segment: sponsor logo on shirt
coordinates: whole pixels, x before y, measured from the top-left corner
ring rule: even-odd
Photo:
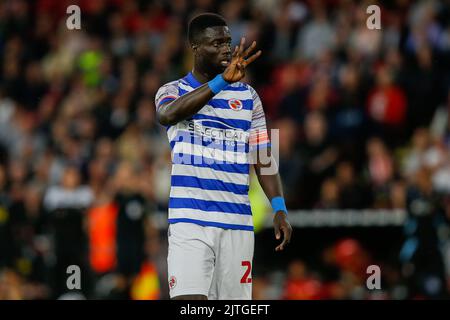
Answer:
[[[179,129],[183,129],[195,134],[201,136],[205,138],[224,141],[232,141],[240,143],[247,143],[249,139],[249,133],[241,129],[237,129],[232,127],[228,125],[223,122],[215,120],[195,120],[193,121],[188,121],[180,122],[178,126]],[[203,121],[219,123],[225,128],[217,128],[203,125]]]

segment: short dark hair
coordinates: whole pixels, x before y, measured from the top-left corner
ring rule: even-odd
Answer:
[[[223,26],[227,26],[225,19],[221,16],[217,14],[213,13],[203,13],[198,15],[191,19],[188,25],[188,39],[190,44],[195,43],[196,37],[208,27]]]

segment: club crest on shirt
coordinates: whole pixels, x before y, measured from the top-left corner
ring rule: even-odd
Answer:
[[[229,107],[233,110],[238,111],[242,109],[243,108],[243,104],[240,100],[236,99],[229,99],[228,102]]]
[[[177,282],[176,278],[177,277],[171,276],[169,280],[169,288],[172,289],[176,286]]]

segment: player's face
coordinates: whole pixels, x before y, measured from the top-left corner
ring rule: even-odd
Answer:
[[[230,63],[232,54],[231,47],[231,35],[227,26],[218,26],[206,28],[203,34],[202,39],[197,49],[197,53],[196,58],[201,65],[207,70],[215,71],[215,73],[222,73]]]

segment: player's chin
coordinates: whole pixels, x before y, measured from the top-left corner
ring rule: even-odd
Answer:
[[[226,65],[218,64],[216,65],[215,66],[215,70],[217,70],[217,73],[222,73],[226,70],[227,66]]]
[[[219,69],[221,73],[222,72],[229,66],[230,62],[228,61],[221,60],[223,61],[219,61],[215,66],[218,71]]]

